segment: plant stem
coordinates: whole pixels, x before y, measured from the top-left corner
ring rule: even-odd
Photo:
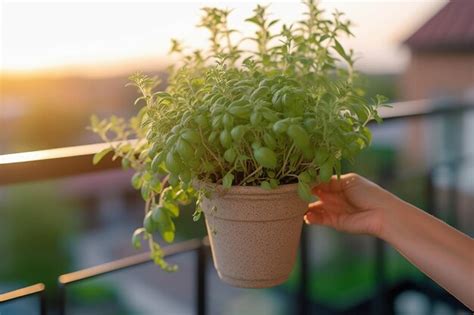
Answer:
[[[289,158],[289,157],[294,149],[295,148],[295,144],[292,144],[292,145],[288,151],[286,156],[285,157],[284,162],[282,166],[282,167],[279,172],[278,172],[276,177],[278,178],[280,174],[282,174],[284,171]]]
[[[211,155],[216,161],[219,165],[223,173],[224,173],[225,168],[224,168],[219,159],[205,143],[203,139],[203,135],[201,129],[202,128],[199,128],[199,132],[201,137],[201,142],[205,148]]]
[[[257,173],[262,169],[262,166],[260,166],[256,169],[250,174],[242,180],[239,184],[239,186],[242,186],[246,181],[247,180]]]

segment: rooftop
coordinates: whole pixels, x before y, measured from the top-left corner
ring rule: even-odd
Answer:
[[[474,51],[474,1],[470,0],[451,0],[439,11],[430,19],[425,23],[404,42],[408,46],[413,50],[420,51]]]

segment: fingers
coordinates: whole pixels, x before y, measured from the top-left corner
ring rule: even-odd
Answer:
[[[337,214],[325,210],[320,203],[316,202],[314,205],[310,206],[310,210],[306,214],[304,218],[306,224],[314,224],[331,227],[337,230],[357,234],[381,235],[382,226],[380,221],[371,213],[365,212],[350,214]]]
[[[317,211],[325,209],[323,207],[323,202],[319,200],[315,202],[314,202],[310,204],[309,203],[308,210],[309,211]]]
[[[304,220],[306,224],[315,224],[322,225],[331,226],[330,214],[324,209],[323,202],[319,201],[317,201],[309,205],[308,210],[304,217]]]
[[[338,213],[350,213],[356,211],[347,201],[342,193],[335,193],[322,191],[318,191],[317,194],[319,198],[319,203],[310,204],[309,209],[310,211],[312,208],[316,209],[320,208],[324,205],[327,211]]]
[[[333,192],[341,192],[345,190],[348,186],[357,181],[360,177],[358,174],[352,173],[347,173],[349,174],[345,174],[341,175],[339,179],[338,179],[336,175],[332,176],[330,180],[327,182],[321,183],[313,187],[312,191],[316,194],[318,194],[318,191]]]
[[[304,217],[304,220],[306,224],[312,224],[327,225],[327,221],[325,215],[325,213],[316,211],[310,211],[306,213]]]
[[[308,205],[308,210],[304,216],[304,220],[306,224],[320,224],[323,220],[321,213],[322,212],[324,211],[323,207],[323,203],[321,201],[317,201]]]

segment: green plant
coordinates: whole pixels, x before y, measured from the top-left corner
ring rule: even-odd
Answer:
[[[210,32],[210,48],[206,51],[197,50],[187,53],[178,41],[173,40],[171,52],[180,55],[179,67],[173,67],[166,91],[155,91],[158,80],[143,74],[132,75],[130,85],[135,86],[141,94],[135,103],[144,105],[137,115],[128,121],[115,117],[103,120],[92,117],[91,128],[112,146],[96,155],[94,163],[113,150],[116,157],[121,157],[124,168],[131,167],[137,171],[131,181],[146,201],[144,227],[134,231],[133,242],[138,248],[142,238],[147,239],[155,262],[168,270],[174,268],[163,261],[161,247],[153,240],[153,233],[158,230],[166,242],[173,241],[175,229],[173,221],[179,214],[179,205],[196,199],[197,207],[194,218],[199,219],[201,212],[199,205],[207,190],[193,187],[196,180],[206,183],[220,184],[227,188],[233,185],[259,185],[265,189],[271,189],[283,184],[298,183],[298,192],[303,199],[312,200],[310,183],[328,180],[333,173],[340,174],[341,159],[352,160],[371,140],[371,134],[366,125],[372,118],[378,121],[377,108],[384,100],[380,96],[369,105],[363,96],[363,91],[354,84],[353,52],[345,50],[338,40],[340,35],[351,35],[350,22],[345,20],[342,13],[336,11],[329,20],[312,0],[307,0],[304,20],[290,26],[283,25],[279,32],[272,31],[280,21],[268,19],[267,7],[257,6],[252,17],[246,20],[258,28],[254,36],[236,40],[238,32],[228,26],[227,21],[230,11],[205,7],[200,25]],[[255,49],[247,50],[247,42],[253,42]]]

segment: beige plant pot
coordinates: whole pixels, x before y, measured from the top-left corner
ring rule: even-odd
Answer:
[[[263,288],[275,286],[286,281],[295,263],[301,232],[304,214],[307,210],[307,203],[300,198],[297,193],[297,184],[281,185],[275,190],[265,190],[259,187],[234,186],[224,192],[222,186],[216,188],[209,199],[204,199],[202,205],[206,220],[215,268],[223,281],[233,286],[249,288]]]

